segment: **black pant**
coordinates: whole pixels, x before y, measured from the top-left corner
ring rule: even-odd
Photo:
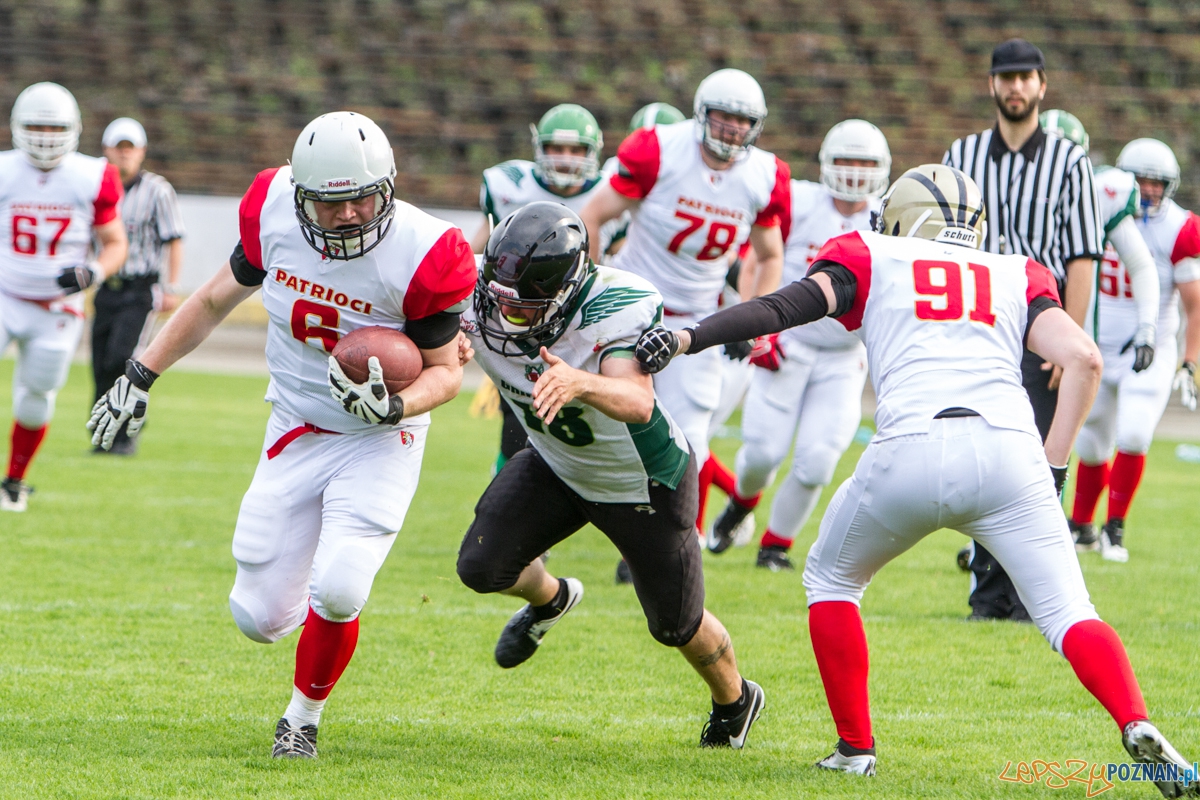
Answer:
[[[991,553],[976,542],[970,568],[975,578],[975,588],[968,599],[973,613],[982,616],[1004,618],[1029,619],[1028,613],[1019,598],[1011,579]],[[1042,371],[1043,358],[1026,349],[1022,359],[1022,381],[1034,412],[1035,423],[1044,442],[1055,414],[1058,391],[1049,389],[1050,371]]]
[[[125,373],[125,362],[132,357],[153,310],[152,286],[158,281],[157,275],[126,279],[111,279],[100,286],[94,298],[95,312],[92,331],[92,366],[95,385],[95,400],[104,395],[118,378]],[[123,426],[117,437],[117,442],[128,439]]]
[[[500,451],[506,462],[527,445],[528,436],[515,413],[507,401],[501,398],[500,405],[502,416],[502,427]]]
[[[480,593],[498,592],[513,586],[522,572],[534,559],[590,522],[603,532],[617,547],[628,564],[652,636],[663,645],[680,647],[692,640],[700,626],[704,610],[704,588],[700,545],[694,531],[698,494],[697,473],[694,456],[676,490],[651,481],[648,504],[587,502],[559,478],[533,447],[527,447],[513,456],[488,486],[475,509],[475,519],[465,535],[458,555],[457,572],[464,584]]]

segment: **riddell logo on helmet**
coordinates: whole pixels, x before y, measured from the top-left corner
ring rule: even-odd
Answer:
[[[357,186],[357,181],[353,178],[340,178],[338,179],[332,179],[327,181],[324,188],[330,189],[353,188]]]
[[[974,230],[966,228],[950,227],[942,229],[935,238],[935,241],[948,243],[968,245],[972,247],[976,247],[978,243],[978,235]]]

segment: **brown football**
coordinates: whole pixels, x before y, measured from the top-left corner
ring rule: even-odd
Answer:
[[[357,383],[365,383],[368,378],[368,357],[373,356],[378,358],[383,371],[386,386],[390,394],[397,393],[412,383],[420,374],[423,364],[419,349],[404,332],[382,326],[370,326],[354,330],[341,338],[332,351],[332,355],[337,361],[348,378]]]

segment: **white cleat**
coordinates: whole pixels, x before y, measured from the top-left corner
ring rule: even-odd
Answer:
[[[866,750],[860,750],[849,745],[839,738],[834,752],[814,765],[821,769],[850,773],[869,777],[875,775],[876,759],[874,747]]]
[[[740,547],[748,545],[754,537],[756,530],[756,524],[753,512],[734,528],[732,536],[733,542],[733,546]]]
[[[1111,519],[1102,529],[1099,538],[1101,555],[1104,560],[1120,563],[1126,563],[1129,558],[1129,553],[1123,545],[1123,519]]]
[[[1137,763],[1161,764],[1166,766],[1165,779],[1153,781],[1165,798],[1192,797],[1200,797],[1200,782],[1193,773],[1193,765],[1185,760],[1149,721],[1137,721],[1127,725],[1123,733],[1122,742],[1125,748]],[[1173,777],[1169,772],[1172,768],[1177,772]]]
[[[29,485],[21,481],[5,478],[0,485],[0,511],[19,512],[26,512],[28,497],[33,490]]]

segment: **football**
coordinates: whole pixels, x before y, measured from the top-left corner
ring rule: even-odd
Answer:
[[[332,350],[332,356],[336,359],[348,378],[357,383],[364,383],[368,377],[368,360],[371,355],[378,358],[383,371],[385,384],[389,393],[394,394],[409,386],[420,374],[423,364],[420,351],[410,338],[401,331],[381,326],[369,326],[352,331],[341,338]]]

